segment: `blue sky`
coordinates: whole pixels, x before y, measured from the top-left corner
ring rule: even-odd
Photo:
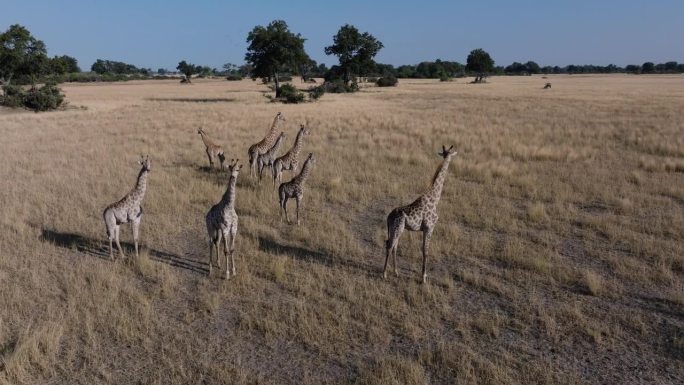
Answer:
[[[313,59],[330,65],[336,62],[335,58],[326,56],[322,51],[342,24],[349,23],[376,36],[386,46],[375,59],[380,62],[397,65],[437,59],[464,62],[471,49],[483,48],[491,54],[497,65],[507,65],[515,61],[534,60],[542,65],[593,64],[640,64],[646,61],[662,62],[673,60],[684,63],[684,0],[622,0],[470,1],[466,2],[429,0],[361,1],[354,0],[320,1],[296,1],[137,0],[80,1],[74,0],[1,0],[0,30],[4,31],[12,24],[18,23],[27,27],[33,35],[46,43],[50,56],[66,54],[77,58],[82,69],[87,70],[97,58],[122,61],[142,67],[173,69],[180,60],[219,68],[226,62],[241,64],[244,58],[246,34],[256,25],[265,25],[275,19],[284,19],[292,30],[306,38],[305,48]]]

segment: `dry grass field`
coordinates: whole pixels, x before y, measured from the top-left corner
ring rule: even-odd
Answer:
[[[401,81],[398,88],[365,87],[355,95],[325,95],[320,101],[301,105],[272,104],[264,96],[267,87],[252,81],[199,80],[188,86],[169,81],[63,85],[70,107],[60,112],[40,113],[0,111],[0,384],[585,384],[681,384],[684,378],[684,76],[604,76],[496,77],[484,85],[426,80]],[[238,276],[228,281],[207,278],[208,246],[204,215],[226,190],[227,173],[210,170],[197,129],[200,125],[233,156],[247,163],[247,148],[262,138],[277,111],[284,112],[288,148],[301,122],[312,128],[302,153],[314,152],[317,158],[303,202],[303,225],[289,226],[279,220],[277,196],[268,180],[258,185],[245,167],[237,180],[237,212],[240,217],[236,254]],[[404,232],[399,245],[400,276],[381,280],[387,214],[395,207],[412,202],[425,188],[441,160],[436,151],[453,143],[459,153],[452,161],[439,208],[440,219],[432,239],[427,285],[420,285],[420,233]],[[121,227],[129,259],[109,262],[102,210],[133,188],[140,154],[149,152],[152,163],[141,228],[142,256],[133,259],[130,226]],[[554,88],[541,90],[548,80]]]

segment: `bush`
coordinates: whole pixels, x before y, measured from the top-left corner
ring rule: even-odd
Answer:
[[[397,78],[393,76],[385,76],[387,77],[382,77],[378,79],[376,83],[378,87],[385,87],[396,86],[398,82]]]
[[[440,82],[447,82],[452,80],[448,75],[444,74],[441,74],[439,78]]]
[[[3,87],[5,95],[0,100],[0,104],[13,108],[24,107],[36,111],[46,111],[56,109],[62,105],[64,101],[64,96],[59,88],[53,83],[49,83],[40,88],[33,86],[30,90],[25,91],[19,86],[8,85]]]
[[[227,75],[226,80],[231,81],[240,81],[244,78],[240,75],[230,74],[231,75]]]
[[[307,91],[309,95],[310,100],[317,100],[322,96],[325,94],[326,90],[325,85],[323,84],[319,86],[312,87]]]
[[[377,77],[367,77],[366,81],[370,83],[375,83],[377,82],[379,78]]]
[[[32,87],[25,96],[24,102],[24,106],[35,111],[45,111],[57,109],[64,102],[64,96],[59,88],[53,83],[49,83],[40,88]]]
[[[6,85],[2,87],[5,94],[0,97],[0,104],[7,107],[16,108],[24,106],[24,98],[25,94],[23,90],[20,86],[14,85]]]
[[[354,82],[351,82],[350,85],[345,85],[343,81],[338,79],[338,80],[329,81],[323,82],[322,86],[326,92],[335,93],[348,93],[355,92],[359,90],[358,83]]]
[[[284,103],[288,103],[295,104],[303,102],[305,98],[304,94],[291,84],[285,84],[280,87],[280,94],[279,99]]]

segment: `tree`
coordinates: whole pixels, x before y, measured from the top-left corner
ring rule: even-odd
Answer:
[[[641,68],[639,65],[630,64],[625,67],[625,71],[629,73],[632,73],[637,74],[640,72]]]
[[[180,62],[179,62],[177,67],[175,68],[179,71],[184,74],[186,78],[186,82],[189,83],[192,81],[190,80],[192,75],[199,72],[202,68],[201,66],[196,66],[192,64],[188,63],[184,60]]]
[[[494,61],[487,52],[479,48],[471,51],[467,58],[466,70],[477,73],[484,74],[494,71]]]
[[[540,67],[536,62],[532,61],[528,61],[525,65],[526,68],[528,73],[531,74],[537,74],[541,72],[541,68]]]
[[[9,27],[9,29],[0,35],[0,80],[4,80],[8,82],[15,76],[19,82],[34,82],[36,78],[45,72],[48,59],[45,44],[40,40],[34,38],[28,30],[21,25],[15,24]]]
[[[221,67],[225,70],[226,74],[232,75],[236,75],[239,74],[239,66],[235,64],[231,63],[226,63]]]
[[[655,66],[653,62],[644,62],[642,66],[642,73],[654,73],[655,71]]]
[[[373,69],[374,65],[373,59],[383,46],[381,42],[367,32],[361,34],[356,27],[348,24],[342,26],[333,39],[333,45],[324,48],[326,55],[334,55],[339,57],[339,64],[342,70],[344,83],[348,85],[353,73],[361,75],[368,71]]]
[[[159,68],[157,71],[158,74],[161,75],[165,75],[167,72],[167,70],[163,68]]]
[[[280,97],[281,92],[278,74],[285,69],[294,70],[310,59],[304,49],[304,38],[290,31],[285,20],[274,20],[267,27],[255,26],[248,35],[246,40],[249,45],[244,60],[253,67],[250,74],[251,78],[274,79],[276,97]]]
[[[81,72],[76,59],[66,55],[61,56],[56,56],[49,60],[48,65],[50,73],[59,74]]]
[[[665,71],[675,73],[673,72],[677,72],[678,63],[676,61],[672,61],[664,63]]]
[[[134,65],[116,61],[97,59],[95,63],[91,67],[91,71],[95,72],[99,74],[111,73],[116,74],[136,74],[141,73],[145,74],[148,70],[144,69],[145,68],[139,69]]]

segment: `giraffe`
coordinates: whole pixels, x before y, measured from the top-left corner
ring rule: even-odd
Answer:
[[[213,142],[208,136],[205,132],[202,127],[198,127],[198,132],[206,148],[206,152],[209,160],[210,166],[212,169],[214,166],[213,157],[217,157],[219,160],[221,166],[219,167],[223,168],[223,164],[225,160],[225,156],[223,148],[219,145]]]
[[[258,155],[257,160],[257,166],[259,173],[259,183],[261,182],[262,174],[264,167],[268,166],[268,167],[272,168],[276,157],[282,146],[284,139],[286,139],[286,135],[285,132],[281,132],[275,143],[266,153]]]
[[[286,120],[284,116],[281,112],[278,112],[275,117],[271,126],[265,137],[259,142],[250,146],[248,151],[250,167],[250,176],[256,176],[256,163],[258,155],[263,154],[271,148],[275,142],[277,137],[277,127],[279,122]]]
[[[142,154],[139,162],[142,167],[137,178],[136,184],[130,192],[120,200],[106,207],[103,213],[103,217],[105,222],[109,243],[110,259],[113,260],[113,247],[112,243],[114,239],[121,255],[125,258],[122,248],[119,241],[119,235],[120,225],[124,223],[131,223],[132,230],[134,241],[136,257],[138,256],[138,242],[139,228],[143,212],[141,204],[145,194],[147,186],[147,178],[150,171],[151,163],[148,156],[143,158]]]
[[[300,225],[299,212],[300,203],[303,197],[304,190],[303,185],[310,173],[311,168],[316,160],[314,157],[313,153],[309,153],[300,173],[288,182],[282,183],[279,187],[280,216],[282,220],[282,216],[283,211],[285,212],[285,216],[288,224],[290,223],[286,207],[287,201],[290,198],[295,198],[297,206],[297,225]]]
[[[237,177],[243,165],[238,165],[238,160],[234,159],[228,167],[230,175],[227,189],[220,202],[213,206],[206,215],[206,223],[208,234],[210,239],[209,268],[209,277],[212,272],[214,249],[216,250],[216,261],[219,268],[222,266],[219,258],[219,251],[220,243],[223,237],[224,252],[226,267],[224,279],[229,279],[231,276],[231,265],[232,267],[232,275],[236,276],[236,271],[234,257],[235,238],[238,230],[238,216],[235,210],[236,184]]]
[[[398,276],[396,257],[398,242],[402,233],[405,228],[411,231],[423,231],[423,243],[422,248],[423,258],[421,283],[427,282],[426,265],[429,242],[434,228],[438,220],[437,208],[441,195],[449,164],[452,158],[458,152],[452,151],[453,145],[448,150],[442,145],[442,152],[437,153],[443,158],[443,162],[438,168],[427,191],[412,203],[406,206],[395,208],[387,217],[388,237],[386,244],[386,257],[383,272],[383,278],[387,277],[386,273],[390,254],[393,256],[394,272]]]
[[[304,136],[310,134],[310,130],[302,124],[297,134],[293,147],[285,154],[274,161],[272,169],[273,175],[273,185],[275,190],[276,182],[281,182],[282,178],[282,171],[287,170],[297,171],[299,160],[299,154],[301,150]]]

